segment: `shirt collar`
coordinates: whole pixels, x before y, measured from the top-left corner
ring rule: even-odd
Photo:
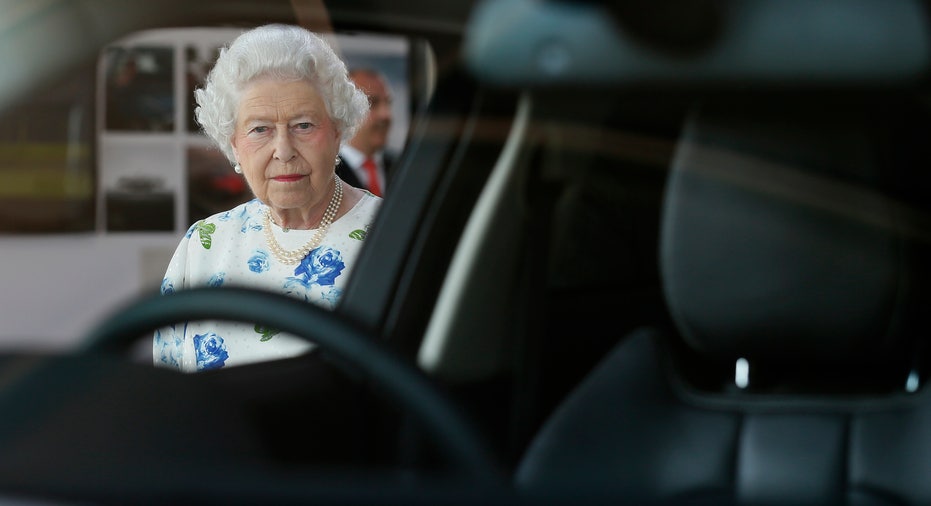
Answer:
[[[351,167],[360,167],[367,157],[362,152],[348,144],[343,144],[340,148],[340,155]],[[383,154],[379,152],[373,156],[376,163],[379,167],[382,166]]]

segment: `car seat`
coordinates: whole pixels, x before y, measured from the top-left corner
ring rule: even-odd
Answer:
[[[536,435],[515,472],[516,486],[526,493],[562,493],[575,498],[617,498],[694,503],[867,504],[931,503],[931,393],[924,386],[923,351],[927,234],[923,212],[916,205],[923,169],[919,133],[925,119],[912,120],[912,106],[906,99],[839,95],[798,97],[786,92],[783,96],[708,99],[689,114],[673,160],[663,202],[659,250],[663,292],[673,324],[642,327],[624,338],[557,408]]]

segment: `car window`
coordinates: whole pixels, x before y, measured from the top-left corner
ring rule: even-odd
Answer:
[[[58,346],[72,343],[87,326],[133,296],[157,290],[176,246],[190,224],[254,198],[250,190],[221,153],[213,147],[194,120],[193,90],[202,84],[221,48],[244,30],[243,26],[195,27],[144,30],[123,36],[104,46],[95,61],[69,72],[64,78],[29,95],[21,104],[5,113],[0,129],[0,240],[5,256],[0,279],[17,293],[0,307],[0,346]],[[424,100],[422,77],[412,86],[412,69],[431,66],[429,51],[412,51],[425,42],[401,36],[356,31],[326,36],[348,66],[377,67],[390,82],[393,120],[387,148],[396,157],[404,151],[414,111]],[[100,296],[84,297],[90,287]]]

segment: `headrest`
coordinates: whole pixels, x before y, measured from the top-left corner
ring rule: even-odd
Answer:
[[[664,201],[660,250],[660,265],[664,292],[673,321],[686,344],[699,353],[726,360],[777,361],[781,364],[829,365],[844,362],[868,362],[904,346],[899,326],[903,302],[910,289],[906,245],[897,222],[898,206],[884,194],[882,132],[868,108],[829,103],[772,100],[766,104],[700,105],[687,120],[673,162]]]

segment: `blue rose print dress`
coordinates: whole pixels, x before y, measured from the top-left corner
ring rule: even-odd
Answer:
[[[243,286],[275,291],[332,309],[339,300],[364,238],[377,212],[381,199],[367,193],[348,213],[332,223],[321,244],[296,265],[285,265],[273,256],[266,243],[263,231],[264,204],[256,199],[200,221],[191,226],[175,251],[161,286],[161,292],[166,295],[187,288],[207,286]],[[153,358],[156,365],[191,372],[295,356],[310,350],[313,344],[259,325],[209,321],[177,323],[156,331],[153,342]],[[296,250],[312,238],[314,230],[284,230],[273,224],[273,234],[284,249]]]

